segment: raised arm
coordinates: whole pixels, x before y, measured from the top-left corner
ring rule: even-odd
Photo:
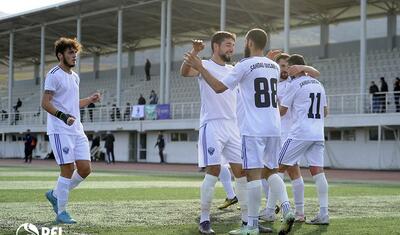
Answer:
[[[202,76],[209,86],[217,93],[221,93],[228,89],[222,82],[217,79],[206,70],[203,66],[201,61],[199,57],[191,54],[192,53],[186,53],[184,57],[184,63],[185,63],[192,67],[196,70],[199,71]]]
[[[301,65],[293,65],[289,67],[288,72],[290,74],[298,74],[302,72],[307,74],[309,76],[316,78],[320,76],[320,72],[318,70],[311,66]]]
[[[98,92],[93,93],[91,96],[81,99],[80,99],[79,103],[79,107],[82,108],[87,106],[91,103],[95,103],[99,101],[101,98],[101,94]]]
[[[199,75],[199,71],[196,70],[189,65],[183,61],[183,62],[180,69],[181,76],[186,77],[195,77]],[[204,49],[205,45],[202,40],[192,40],[192,44],[193,46],[190,52],[191,55],[197,56],[200,51]]]

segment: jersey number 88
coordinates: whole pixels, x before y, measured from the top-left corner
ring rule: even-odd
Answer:
[[[277,108],[277,79],[275,78],[271,78],[268,84],[268,79],[263,77],[259,77],[261,78],[256,78],[254,81],[254,86],[255,92],[254,96],[255,100],[255,106],[258,108],[266,108],[271,106],[271,104],[273,108]],[[269,92],[269,91],[271,87],[271,92]]]

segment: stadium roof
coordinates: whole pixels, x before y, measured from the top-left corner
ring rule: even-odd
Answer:
[[[85,48],[85,53],[110,53],[117,50],[117,12],[119,8],[123,8],[123,41],[124,48],[138,49],[158,46],[160,44],[161,0],[121,0],[117,1],[101,0],[76,0],[23,13],[0,18],[0,63],[7,64],[9,48],[9,32],[14,29],[14,61],[21,63],[30,63],[40,57],[40,25],[46,25],[46,55],[52,55],[53,51],[52,43],[60,36],[76,36],[77,16],[81,17],[82,44]],[[211,33],[219,29],[220,19],[220,0],[172,0],[172,36],[173,44],[186,42],[193,38],[199,38],[208,39]],[[254,27],[260,27],[270,31],[275,31],[283,28],[284,1],[266,0],[226,0],[226,30],[241,34]],[[360,18],[359,0],[290,0],[291,27],[297,27],[320,24],[322,22],[330,23]],[[395,14],[399,13],[399,0],[369,0],[367,9],[368,17],[381,16],[391,12]],[[53,55],[46,60],[54,60]]]

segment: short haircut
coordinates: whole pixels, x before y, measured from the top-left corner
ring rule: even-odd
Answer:
[[[298,54],[294,54],[289,57],[288,62],[289,66],[294,65],[306,65],[306,63],[304,57]]]
[[[60,37],[54,44],[55,55],[57,58],[59,62],[60,60],[58,57],[58,53],[64,54],[63,53],[68,49],[73,49],[77,51],[78,54],[81,51],[82,47],[80,43],[78,42],[76,38],[72,38]]]
[[[232,33],[225,31],[218,31],[214,33],[211,38],[211,46],[212,52],[214,52],[214,48],[213,47],[214,43],[218,44],[219,45],[226,39],[234,39],[232,40],[236,41],[236,35],[233,33]]]
[[[261,49],[263,50],[266,46],[268,39],[268,35],[264,30],[258,28],[252,29],[246,33],[246,39],[251,40],[254,44],[256,48],[257,49]]]
[[[281,53],[277,55],[274,59],[275,62],[279,62],[279,60],[284,59],[286,60],[290,58],[290,55],[286,53]]]

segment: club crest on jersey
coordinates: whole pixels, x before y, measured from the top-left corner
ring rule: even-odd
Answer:
[[[213,155],[214,151],[215,153],[215,148],[211,147],[208,148],[208,153],[211,155]]]
[[[68,147],[64,147],[63,150],[63,151],[66,155],[67,153],[68,155],[69,149]]]

